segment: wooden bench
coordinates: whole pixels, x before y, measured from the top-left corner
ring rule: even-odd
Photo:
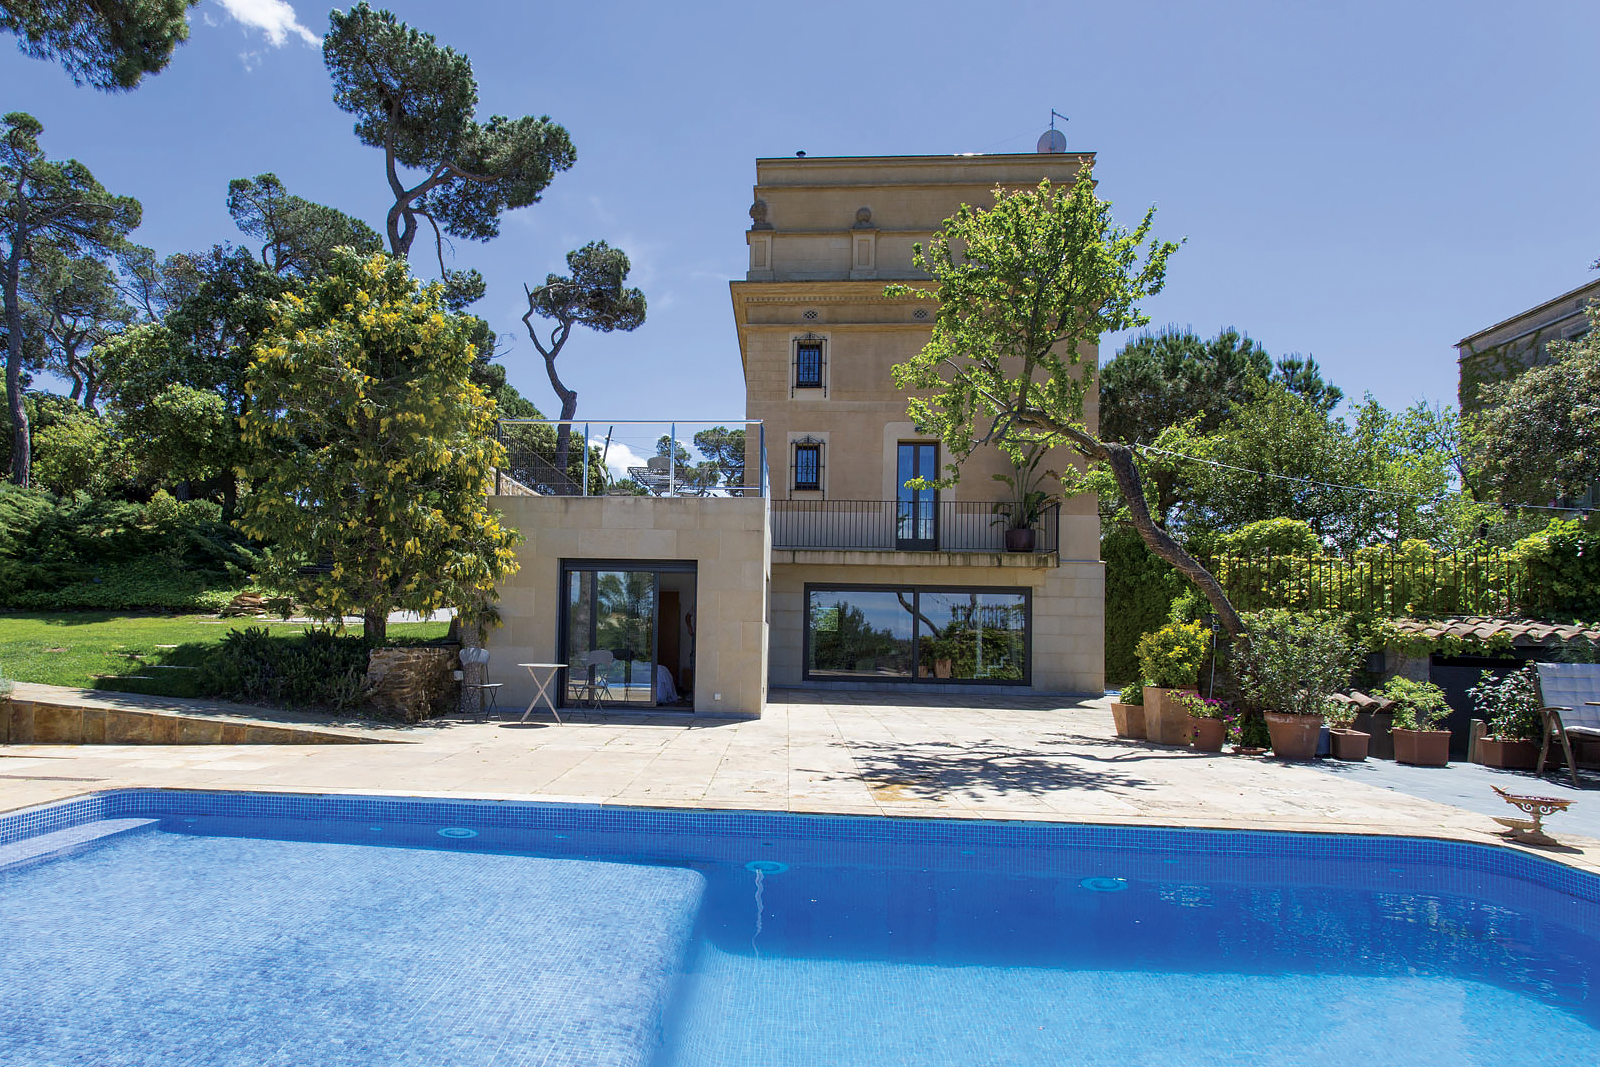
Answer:
[[[1542,774],[1552,740],[1559,739],[1575,789],[1580,787],[1571,740],[1600,740],[1600,664],[1574,663],[1539,663],[1535,665],[1538,676],[1543,723],[1543,740],[1536,772]]]

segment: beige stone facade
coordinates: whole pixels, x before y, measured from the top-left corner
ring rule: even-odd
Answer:
[[[806,587],[868,586],[900,589],[1027,590],[1030,621],[1028,690],[1099,693],[1103,688],[1103,578],[1095,502],[1086,496],[1066,501],[1040,534],[1048,543],[1034,553],[1004,553],[990,507],[1010,491],[991,476],[1011,469],[997,449],[971,457],[955,486],[937,495],[934,543],[907,549],[896,511],[904,470],[898,456],[903,443],[935,443],[909,422],[905,396],[892,382],[891,368],[918,353],[930,337],[934,302],[883,295],[887,282],[928,280],[913,264],[913,245],[927,240],[961,205],[988,206],[994,189],[1070,183],[1092,156],[1074,154],[764,159],[757,162],[746,278],[730,283],[746,381],[747,417],[764,422],[773,514],[771,682],[779,687],[818,683],[805,669]],[[923,664],[911,684],[944,682]],[[1044,464],[1061,470],[1074,459],[1064,449]],[[1093,428],[1097,415],[1091,391],[1085,420]],[[1092,367],[1098,353],[1086,348],[1080,358]],[[822,684],[873,684],[865,677]]]
[[[681,615],[692,614],[693,710],[732,715],[759,715],[766,701],[769,563],[770,555],[766,500],[760,497],[601,497],[498,496],[493,503],[526,539],[517,552],[521,569],[499,588],[501,626],[491,631],[485,644],[491,654],[490,678],[504,684],[500,704],[520,712],[534,696],[533,676],[516,665],[523,662],[565,662],[561,642],[563,564],[598,560],[613,561],[619,570],[656,563],[694,563],[693,580],[673,619],[661,619],[661,626],[682,625]],[[675,682],[684,689],[689,681],[674,663]]]

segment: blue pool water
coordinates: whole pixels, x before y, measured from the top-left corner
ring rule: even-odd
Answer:
[[[123,791],[0,818],[0,1067],[70,1065],[578,1065],[686,1067],[733,1065],[1345,1065],[1538,1065],[1600,1062],[1600,878],[1503,850],[1415,840],[359,798]]]

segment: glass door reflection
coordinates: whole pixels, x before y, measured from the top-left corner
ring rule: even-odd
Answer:
[[[566,572],[564,662],[568,665],[564,699],[568,705],[622,704],[650,706],[654,704],[653,678],[658,624],[659,580],[654,570],[572,570]]]
[[[937,548],[937,491],[933,489],[914,489],[904,483],[917,478],[932,480],[938,477],[938,445],[931,442],[899,442],[897,459],[896,547],[901,550],[932,550]]]

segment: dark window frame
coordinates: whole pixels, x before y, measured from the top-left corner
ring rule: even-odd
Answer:
[[[824,389],[824,346],[821,340],[806,339],[795,342],[794,373],[794,389]],[[814,354],[814,359],[809,361],[802,357],[802,353]]]
[[[854,683],[878,685],[922,685],[1031,688],[1034,638],[1032,607],[1032,589],[1028,587],[964,586],[929,584],[869,584],[825,582],[803,584],[802,639],[802,681],[846,685]],[[918,634],[921,593],[1022,595],[1023,601],[1023,670],[1021,680],[991,679],[941,679],[917,676],[920,657]],[[851,679],[834,676],[813,676],[810,667],[810,652],[812,628],[810,612],[813,591],[912,593],[913,610],[910,676],[906,678]]]
[[[821,442],[806,441],[794,443],[793,472],[793,489],[799,491],[822,491],[823,456],[823,446]],[[807,481],[802,480],[801,453],[811,453],[811,479]]]

